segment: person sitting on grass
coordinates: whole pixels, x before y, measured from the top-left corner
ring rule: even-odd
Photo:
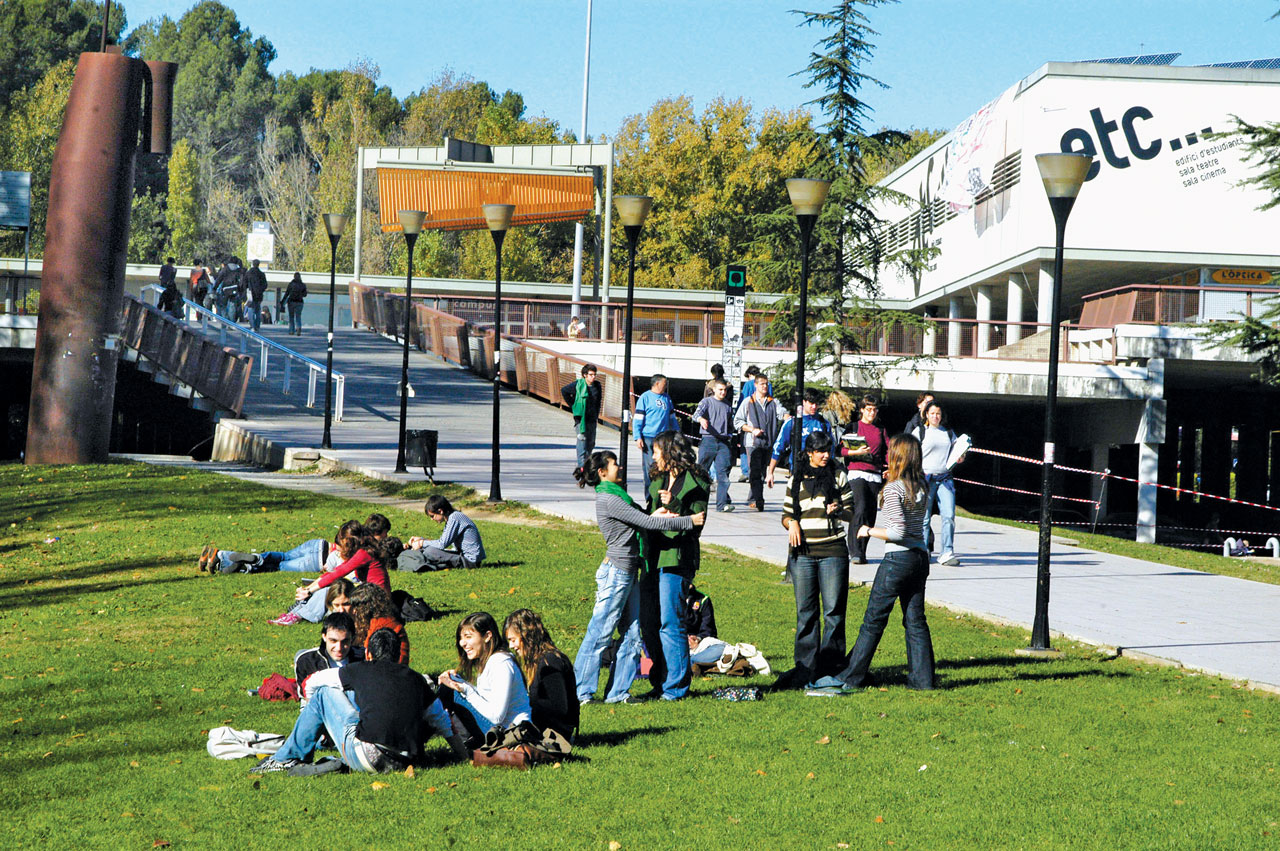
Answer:
[[[295,678],[300,696],[305,694],[305,685],[308,678],[319,671],[344,667],[354,661],[363,661],[365,648],[353,646],[356,628],[351,615],[345,612],[330,611],[321,623],[321,642],[319,646],[302,650],[295,655],[294,662]]]
[[[540,617],[530,609],[519,609],[509,614],[504,623],[504,630],[507,644],[518,660],[528,692],[532,723],[541,730],[553,730],[571,742],[579,725],[579,706],[573,665],[567,656],[557,649]]]
[[[311,539],[288,551],[270,551],[255,553],[221,550],[212,544],[206,545],[198,562],[199,571],[227,573],[243,572],[252,573],[273,571],[319,573],[333,568],[350,557],[349,553],[338,559],[333,550],[342,550],[341,541],[352,536],[354,530],[363,526],[367,533],[377,539],[385,538],[391,527],[390,521],[381,513],[372,513],[363,525],[353,520],[343,524],[332,546],[323,538]]]
[[[519,667],[509,652],[504,637],[492,615],[486,612],[476,612],[465,617],[457,627],[456,640],[459,663],[458,668],[445,671],[438,679],[441,699],[454,722],[454,730],[463,735],[471,749],[477,746],[493,728],[504,729],[531,720],[529,695]]]
[[[410,665],[410,643],[403,623],[389,593],[383,587],[370,583],[366,583],[357,587],[350,595],[350,614],[354,621],[353,644],[366,650],[368,637],[381,629],[390,629],[396,633],[400,639],[400,655],[398,661],[405,665]]]
[[[287,739],[276,753],[263,759],[249,772],[257,774],[296,770],[311,761],[322,731],[327,730],[340,753],[342,767],[365,773],[401,772],[422,758],[424,739],[435,733],[447,739],[456,754],[461,754],[461,743],[450,728],[449,719],[428,679],[395,660],[400,656],[399,638],[391,629],[375,631],[369,640],[369,661],[318,672],[307,681],[307,702]]]
[[[317,623],[322,619],[324,612],[324,595],[316,594],[338,579],[353,574],[357,582],[377,584],[390,592],[389,578],[385,565],[394,562],[401,549],[401,542],[396,538],[385,538],[380,540],[368,534],[363,525],[354,536],[355,551],[338,566],[307,585],[298,588],[295,593],[296,603],[291,609],[269,623],[281,626],[291,625],[301,620]]]
[[[414,536],[409,539],[408,546],[399,556],[398,570],[416,572],[456,568],[475,568],[481,566],[486,554],[478,529],[474,522],[453,507],[447,498],[439,494],[433,494],[427,499],[424,510],[425,514],[436,522],[446,524],[439,539],[430,540]]]

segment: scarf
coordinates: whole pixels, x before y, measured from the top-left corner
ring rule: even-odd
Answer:
[[[640,510],[627,491],[618,484],[607,480],[603,480],[595,487],[596,493],[607,493],[618,497],[630,506]],[[645,536],[638,530],[635,532],[638,546],[638,557],[643,565],[645,557]]]
[[[577,431],[584,434],[586,430],[586,413],[587,401],[589,393],[586,380],[581,378],[576,381],[575,390],[575,397],[571,410],[573,415],[577,421]]]

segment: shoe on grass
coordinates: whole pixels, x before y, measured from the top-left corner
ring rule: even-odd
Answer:
[[[849,693],[840,687],[811,687],[805,689],[805,696],[810,697],[838,697],[845,696]]]
[[[326,757],[314,763],[301,763],[289,768],[287,772],[289,777],[310,777],[333,773],[346,773],[349,769],[341,759]]]
[[[600,703],[600,701],[593,697],[579,700],[580,706],[585,706]]]
[[[267,622],[272,625],[285,626],[294,625],[300,621],[301,617],[297,614],[293,612],[286,612],[278,617]]]
[[[616,701],[608,702],[612,705],[633,705],[646,703],[651,699],[649,695],[634,695],[628,694]]]
[[[274,756],[266,756],[259,763],[249,770],[249,774],[260,774],[289,771],[294,768],[303,764],[301,760],[291,758],[283,760],[276,760]]]
[[[200,572],[216,573],[216,567],[218,550],[213,544],[207,544],[203,549],[202,553],[198,561],[198,568]]]

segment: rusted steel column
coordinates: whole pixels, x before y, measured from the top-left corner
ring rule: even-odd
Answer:
[[[147,63],[116,54],[87,52],[80,57],[52,167],[40,314],[35,351],[26,463],[94,463],[107,461],[122,316],[122,301],[136,150],[144,117],[144,85],[150,82]]]

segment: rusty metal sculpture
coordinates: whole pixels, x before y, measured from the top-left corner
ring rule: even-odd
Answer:
[[[148,62],[113,53],[83,53],[79,60],[52,166],[40,311],[35,352],[26,457],[27,464],[77,464],[106,462],[110,440],[136,152],[140,144],[151,153],[170,153],[172,89],[178,65],[165,62]]]

